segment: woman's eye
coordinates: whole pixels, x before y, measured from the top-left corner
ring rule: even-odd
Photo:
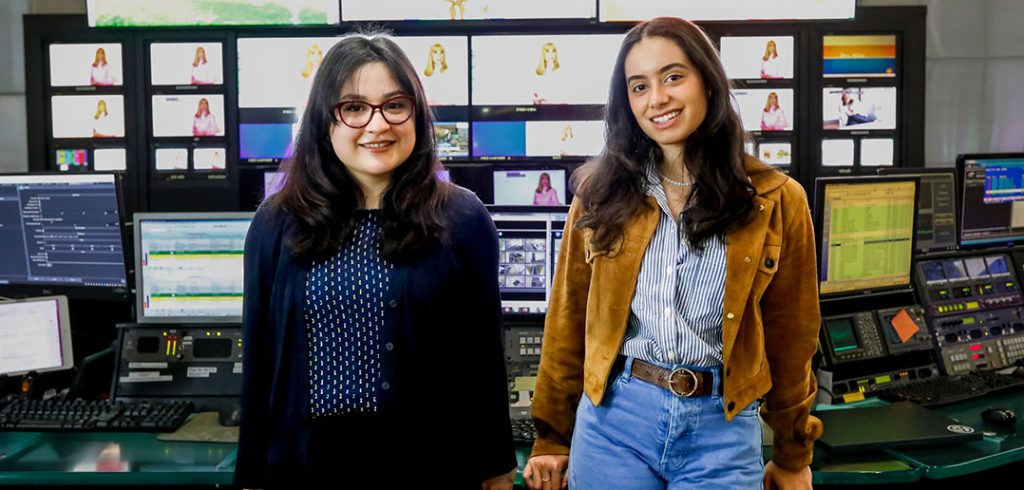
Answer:
[[[676,74],[671,74],[673,75],[669,75],[666,79],[666,82],[673,82],[677,81],[682,80],[683,76]]]
[[[348,104],[342,107],[345,112],[362,112],[367,108],[362,104]]]
[[[637,84],[632,87],[631,91],[634,92],[640,92],[646,89],[646,85],[641,84]]]

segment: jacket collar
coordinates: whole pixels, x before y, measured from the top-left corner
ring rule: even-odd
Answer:
[[[782,172],[761,162],[757,159],[747,155],[744,164],[746,172],[756,190],[758,196],[763,196],[781,187],[790,178]]]

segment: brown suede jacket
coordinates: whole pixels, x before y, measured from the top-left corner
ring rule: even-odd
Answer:
[[[726,234],[727,260],[723,318],[723,393],[727,421],[756,399],[765,398],[762,415],[774,432],[773,460],[781,468],[794,471],[811,464],[813,445],[822,432],[822,422],[809,414],[815,399],[817,385],[811,369],[811,359],[816,350],[820,322],[814,233],[806,196],[798,182],[750,157],[745,167],[757,192],[750,222]],[[625,237],[609,252],[595,252],[590,247],[591,230],[574,228],[581,212],[577,199],[572,205],[566,226],[545,325],[542,355],[531,412],[538,432],[532,455],[568,454],[577,406],[584,392],[595,406],[601,403],[612,366],[621,350],[642,259],[658,223],[660,209],[652,197],[647,205],[625,228]]]

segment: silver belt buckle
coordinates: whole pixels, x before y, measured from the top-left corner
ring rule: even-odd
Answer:
[[[678,368],[671,372],[668,379],[670,389],[676,396],[683,397],[689,397],[696,393],[699,388],[700,380],[694,372],[686,368]],[[693,380],[692,388],[689,392],[685,393],[677,391],[674,382],[678,375],[689,375]]]

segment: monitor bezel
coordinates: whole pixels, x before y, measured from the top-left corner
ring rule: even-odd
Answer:
[[[1016,239],[1002,239],[988,243],[972,244],[965,244],[963,236],[964,230],[964,193],[966,189],[966,161],[971,160],[1017,159],[1024,159],[1024,152],[1007,152],[1005,153],[972,153],[958,154],[955,165],[956,173],[958,216],[957,215],[958,243],[961,250],[975,250],[991,248],[1000,248],[1020,245],[1024,240],[1024,232]]]
[[[211,220],[226,220],[253,219],[255,212],[205,212],[143,213],[134,213],[133,219],[134,257],[136,295],[135,296],[136,322],[140,324],[194,324],[199,323],[224,324],[241,323],[242,315],[235,316],[211,317],[185,316],[166,317],[146,316],[143,303],[144,279],[143,269],[141,265],[142,250],[141,243],[141,224],[145,221],[188,221]]]
[[[916,177],[902,176],[887,176],[868,175],[864,176],[821,177],[815,178],[813,209],[813,221],[815,233],[817,258],[816,285],[821,299],[831,298],[863,296],[869,294],[913,291],[913,266],[917,243],[917,231],[918,195],[920,188],[920,179]],[[824,267],[822,250],[823,242],[824,196],[825,188],[830,184],[880,184],[892,182],[914,182],[913,215],[911,241],[911,255],[907,275],[907,284],[890,286],[857,289],[827,293],[821,292],[821,272]]]
[[[69,308],[67,295],[50,295],[16,299],[0,300],[0,310],[4,305],[37,302],[43,302],[56,301],[58,313],[59,331],[59,339],[61,343],[61,354],[62,362],[60,366],[20,371],[0,372],[0,376],[19,376],[33,371],[39,373],[68,370],[74,368],[74,361]]]
[[[92,172],[82,173],[54,172],[20,172],[0,173],[0,179],[7,177],[55,177],[78,178],[85,176],[100,176],[111,175],[114,179],[114,185],[118,210],[118,223],[121,242],[124,274],[125,282],[124,286],[92,286],[61,284],[9,283],[0,285],[0,296],[15,298],[24,298],[36,296],[43,296],[64,295],[73,301],[82,300],[127,302],[130,298],[131,292],[130,288],[131,282],[129,270],[130,258],[125,227],[126,223],[126,211],[123,192],[123,175],[119,172]]]
[[[960,191],[958,186],[960,180],[957,172],[954,167],[880,167],[877,171],[879,176],[927,176],[943,174],[951,174],[953,183],[954,193],[959,195]],[[959,196],[954,196],[954,232],[956,236],[956,244],[948,247],[939,247],[924,249],[920,248],[915,240],[915,254],[921,254],[940,252],[955,251],[959,249],[960,245],[960,225],[961,213],[960,209]],[[919,210],[918,208],[915,212],[915,220]],[[920,181],[918,191],[918,197],[920,194]]]

